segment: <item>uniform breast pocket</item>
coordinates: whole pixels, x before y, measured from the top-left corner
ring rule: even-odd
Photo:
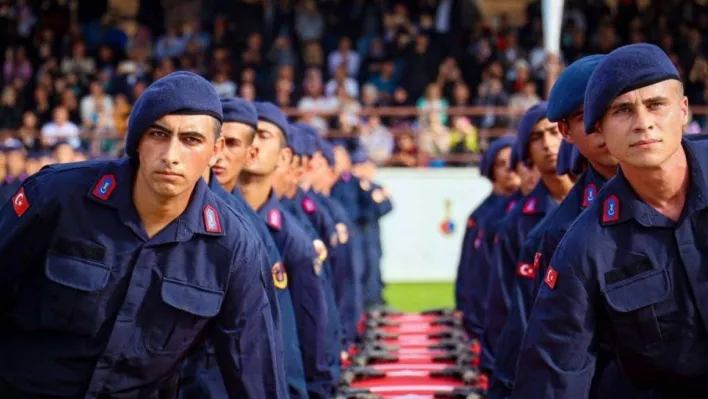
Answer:
[[[179,353],[191,346],[210,318],[215,317],[220,311],[224,293],[184,282],[167,278],[162,278],[160,292],[160,303],[155,309],[150,331],[146,334],[146,348],[151,352],[157,354],[172,354]]]
[[[604,291],[604,297],[606,301],[611,325],[618,344],[623,347],[638,350],[642,350],[661,341],[663,337],[657,317],[656,307],[668,298],[670,293],[670,282],[667,270],[658,270],[652,270],[608,285]]]
[[[39,316],[42,326],[81,334],[92,335],[96,334],[105,320],[105,291],[111,272],[110,267],[99,262],[49,251],[45,265],[45,274],[46,280],[42,282],[39,302]]]

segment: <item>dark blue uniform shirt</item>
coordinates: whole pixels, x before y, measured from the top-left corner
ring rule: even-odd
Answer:
[[[482,336],[485,317],[488,309],[487,298],[489,285],[492,280],[498,281],[494,259],[495,248],[497,244],[495,236],[498,240],[498,230],[503,219],[514,207],[523,194],[517,191],[494,206],[490,208],[488,216],[484,218],[484,222],[477,232],[477,236],[473,242],[470,257],[470,268],[473,272],[465,274],[467,280],[462,283],[467,292],[467,307],[463,314],[463,320],[465,329],[472,338],[479,340]]]
[[[326,358],[335,382],[339,379],[340,371],[341,354],[344,334],[334,292],[332,278],[332,269],[329,250],[323,240],[331,238],[321,237],[312,221],[314,220],[323,227],[323,234],[328,234],[330,229],[323,226],[324,224],[331,223],[331,218],[324,214],[324,210],[317,208],[315,202],[310,198],[305,196],[303,191],[299,190],[300,195],[296,195],[294,199],[282,198],[280,201],[298,220],[311,239],[322,264],[322,279],[327,307],[328,322],[326,343],[327,343]],[[336,237],[333,226],[331,226],[333,237]]]
[[[345,337],[344,341],[348,344],[353,342],[357,332],[356,327],[362,313],[361,286],[359,277],[356,273],[355,262],[362,260],[362,253],[355,253],[350,237],[353,227],[353,222],[349,217],[346,211],[340,203],[332,198],[310,191],[309,195],[330,212],[335,222],[338,244],[334,251],[337,255],[337,262],[342,262],[335,265],[333,275],[335,295],[343,324]]]
[[[263,220],[255,213],[237,189],[230,193],[223,189],[212,173],[209,186],[216,195],[248,220],[264,244],[268,255],[269,262],[262,271],[264,278],[269,284],[269,300],[278,306],[271,306],[273,317],[277,324],[283,346],[285,375],[291,399],[308,397],[300,347],[292,301],[288,287],[287,275],[277,248]],[[205,366],[208,370],[195,377],[199,379],[198,386],[202,384],[208,388],[213,398],[223,397],[223,387],[221,374],[218,367],[214,367],[208,360],[214,353],[213,346],[207,345],[195,360],[198,366]],[[204,394],[196,388],[192,390],[197,397],[204,398]],[[190,388],[184,387],[185,392]]]
[[[327,362],[327,353],[328,343],[322,337],[327,337],[329,320],[322,271],[323,265],[316,252],[311,239],[293,214],[286,211],[272,191],[269,200],[257,211],[266,223],[283,259],[295,313],[298,335],[300,341],[308,393],[311,398],[328,398],[334,383],[334,378]]]
[[[0,275],[0,317],[3,321],[0,341],[0,382],[25,393],[73,398],[108,394],[116,398],[150,397],[172,377],[187,352],[200,343],[204,332],[216,348],[216,354],[230,397],[287,397],[284,379],[278,375],[278,355],[273,321],[261,270],[267,255],[242,218],[213,194],[201,178],[184,213],[150,239],[131,201],[135,169],[127,158],[116,161],[99,161],[51,166],[32,176],[0,211],[0,258],[3,266]]]
[[[475,251],[481,244],[481,238],[485,233],[484,224],[489,218],[494,208],[498,207],[507,200],[503,197],[492,193],[482,201],[482,203],[473,211],[467,219],[465,233],[463,237],[460,259],[458,265],[458,271],[455,286],[457,308],[467,317],[471,317],[474,312],[472,301],[472,296],[478,293],[472,288],[475,284],[473,280],[487,280],[488,276],[482,270],[478,270],[474,268],[476,262],[474,258]]]
[[[581,212],[594,201],[605,182],[604,178],[590,167],[577,181],[561,204],[540,221],[530,232],[521,250],[513,285],[510,294],[511,305],[505,325],[499,337],[497,347],[496,366],[490,392],[492,398],[507,397],[511,395],[519,349],[527,325],[528,317],[540,283],[545,272],[544,261],[549,261],[558,243],[569,227]]]
[[[529,319],[528,330],[521,347],[513,397],[522,398],[560,398],[587,397],[595,369],[599,334],[604,331],[609,334],[611,347],[622,369],[632,380],[634,385],[651,387],[662,397],[700,398],[708,395],[708,274],[708,223],[708,148],[705,142],[683,141],[688,159],[690,182],[683,211],[678,223],[668,219],[637,197],[621,172],[607,183],[594,203],[581,214],[562,239],[549,265]]]
[[[486,371],[493,371],[495,366],[497,343],[507,318],[511,301],[510,296],[518,266],[518,258],[523,244],[529,231],[549,212],[553,210],[557,205],[551,196],[543,181],[540,181],[532,191],[519,202],[504,219],[498,233],[499,241],[495,248],[496,281],[491,279],[487,299],[488,306],[496,310],[486,312],[482,341],[482,355],[479,367]]]

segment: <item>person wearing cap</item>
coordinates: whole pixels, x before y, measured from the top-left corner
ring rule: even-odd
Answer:
[[[572,186],[572,181],[566,176],[556,176],[557,157],[562,138],[557,125],[546,118],[547,103],[543,102],[532,107],[524,113],[519,123],[516,144],[520,163],[536,168],[541,177],[536,186],[506,217],[498,232],[499,241],[495,248],[495,255],[498,283],[498,287],[489,291],[486,303],[497,302],[498,311],[493,313],[488,311],[485,315],[484,329],[481,342],[483,355],[479,367],[492,376],[494,371],[499,339],[508,315],[515,274],[520,273],[521,265],[517,264],[521,248],[530,230],[563,199]]]
[[[492,191],[472,213],[468,218],[462,249],[455,288],[458,304],[458,308],[462,313],[464,327],[470,337],[478,340],[481,336],[486,306],[486,290],[490,271],[487,264],[480,264],[482,246],[486,231],[484,226],[494,213],[492,210],[507,202],[510,195],[519,188],[519,176],[510,168],[512,148],[516,139],[512,136],[505,136],[494,140],[483,155],[480,165],[480,173],[492,183]]]
[[[338,382],[341,369],[341,355],[344,333],[334,291],[333,270],[333,260],[330,253],[337,247],[336,230],[331,216],[322,209],[318,208],[314,200],[298,187],[301,157],[304,153],[303,144],[298,127],[292,125],[288,126],[288,147],[289,151],[286,156],[290,161],[281,165],[288,169],[283,175],[282,184],[275,184],[274,187],[282,187],[282,191],[276,193],[285,209],[295,216],[312,241],[316,249],[322,265],[322,274],[327,305],[328,320],[326,341],[327,345],[327,362],[329,366],[334,380]]]
[[[558,127],[564,138],[558,161],[557,174],[571,176],[581,170],[583,161],[587,155],[589,165],[586,172],[581,175],[560,205],[533,228],[520,251],[519,264],[511,293],[511,308],[500,338],[494,379],[490,391],[490,398],[510,397],[513,388],[520,345],[527,326],[529,314],[548,261],[566,230],[582,211],[592,203],[606,180],[616,174],[617,160],[608,153],[603,137],[597,134],[586,134],[583,123],[583,101],[585,89],[592,73],[604,55],[591,55],[574,62],[563,71],[554,84],[549,98],[547,114],[549,121],[558,123]]]
[[[301,188],[323,208],[328,210],[334,220],[338,243],[332,255],[337,262],[334,271],[334,283],[335,295],[344,331],[344,342],[347,347],[354,342],[357,332],[357,325],[363,312],[363,303],[361,299],[361,277],[357,272],[364,269],[355,265],[364,263],[363,253],[355,250],[350,237],[354,230],[354,223],[348,215],[344,207],[335,199],[330,196],[331,188],[335,181],[333,151],[330,144],[326,140],[322,139],[314,129],[306,125],[296,124],[302,134],[301,138],[305,144],[303,158],[308,167],[300,182]]]
[[[0,349],[0,397],[136,397],[155,398],[176,396],[180,360],[206,336],[212,343],[230,398],[282,398],[287,397],[274,323],[260,268],[267,258],[262,243],[254,239],[255,233],[231,208],[211,192],[201,176],[224,146],[219,134],[222,118],[221,103],[209,81],[189,72],[175,72],[156,81],[138,98],[130,116],[125,159],[51,165],[27,179],[0,211],[0,256],[3,266],[0,275],[0,305],[3,327]]]
[[[4,169],[4,175],[0,181],[0,200],[4,204],[20,187],[25,179],[28,177],[26,169],[27,161],[27,152],[22,142],[16,139],[9,139],[0,149],[4,157],[3,167]]]
[[[359,224],[363,242],[365,263],[362,281],[364,303],[369,308],[381,307],[385,305],[383,295],[384,284],[382,279],[380,263],[382,254],[379,235],[380,231],[378,221],[379,213],[391,211],[381,207],[388,199],[382,187],[372,180],[373,165],[368,160],[364,151],[360,148],[356,148],[350,156],[352,166],[351,172],[359,180],[360,206],[360,219]],[[386,202],[390,205],[390,201]]]
[[[288,281],[288,275],[282,263],[282,259],[265,223],[250,207],[236,187],[239,175],[243,169],[255,156],[252,145],[258,121],[257,112],[254,106],[249,102],[239,98],[222,99],[223,120],[221,135],[224,139],[224,149],[219,155],[213,167],[205,171],[203,177],[215,194],[245,218],[253,227],[266,249],[268,256],[268,262],[262,270],[264,280],[269,288],[268,292],[272,316],[278,327],[283,346],[285,377],[287,381],[288,392],[291,399],[308,397],[294,311]],[[197,399],[226,397],[223,381],[219,368],[214,359],[214,346],[206,343],[187,363],[182,374],[181,399]]]
[[[329,317],[322,260],[312,240],[295,216],[288,212],[278,198],[278,194],[284,191],[292,155],[288,142],[288,133],[289,125],[283,112],[271,103],[253,102],[258,116],[257,128],[253,144],[255,157],[238,176],[237,186],[250,206],[266,223],[283,259],[283,265],[287,274],[297,325],[297,331],[300,342],[308,394],[310,398],[329,398],[335,382],[327,357],[329,348],[328,335]]]
[[[383,254],[381,239],[380,219],[394,209],[388,190],[374,180],[377,166],[366,156],[364,149],[360,147],[352,153],[353,174],[363,181],[367,182],[365,193],[366,208],[371,210],[368,227],[364,232],[364,237],[367,261],[371,265],[365,269],[372,272],[364,276],[368,300],[376,306],[384,306],[385,302],[383,295],[385,287],[381,271],[381,261]]]
[[[550,260],[532,310],[520,353],[513,396],[519,398],[586,397],[597,369],[599,342],[605,342],[632,386],[656,397],[698,398],[708,396],[708,349],[706,301],[706,229],[702,227],[708,205],[708,147],[705,141],[682,140],[682,131],[687,119],[688,105],[676,68],[661,48],[648,44],[633,44],[613,50],[595,68],[586,87],[583,110],[585,132],[601,135],[609,153],[618,160],[620,168],[615,177],[607,182],[594,200],[569,227]]]

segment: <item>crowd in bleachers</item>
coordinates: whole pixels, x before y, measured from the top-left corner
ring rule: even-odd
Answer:
[[[2,50],[2,94],[0,100],[0,137],[20,139],[30,153],[45,151],[61,141],[90,155],[109,154],[121,146],[132,104],[153,80],[181,68],[196,72],[211,80],[220,95],[271,101],[296,113],[292,117],[314,125],[322,134],[356,136],[370,158],[381,166],[468,165],[472,158],[464,156],[484,150],[490,137],[514,127],[515,115],[495,113],[496,107],[509,107],[518,114],[545,98],[549,83],[563,65],[589,53],[605,53],[625,43],[647,41],[661,45],[681,71],[691,105],[705,105],[708,71],[705,34],[708,30],[706,8],[691,0],[652,1],[618,0],[613,8],[598,0],[567,0],[564,15],[560,60],[544,50],[540,1],[529,2],[525,24],[513,27],[504,15],[487,24],[472,0],[425,0],[411,1],[377,0],[328,1],[204,0],[140,1],[138,12],[130,21],[114,12],[108,0],[70,2],[66,0],[0,1],[0,46]],[[460,115],[449,111],[456,106],[476,106],[479,112]],[[382,107],[411,107],[417,112],[394,114],[383,112]],[[702,130],[706,125],[705,115],[697,115],[689,129]]]

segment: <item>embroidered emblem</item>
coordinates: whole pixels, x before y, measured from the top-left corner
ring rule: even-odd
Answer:
[[[616,221],[620,219],[620,203],[619,198],[615,195],[611,195],[604,201],[603,206],[603,211],[602,222],[605,223],[612,222]]]
[[[553,267],[549,265],[549,266],[544,279],[545,283],[552,289],[554,289],[557,282],[557,277],[558,279],[557,273],[553,268]]]
[[[527,215],[535,214],[536,213],[537,199],[532,197],[527,199],[526,203],[524,204],[523,213]]]
[[[267,222],[270,227],[276,230],[280,230],[282,224],[281,215],[281,214],[276,208],[272,209],[268,212]]]
[[[25,194],[23,186],[17,192],[12,198],[13,208],[17,216],[20,217],[30,208],[30,204]]]
[[[222,233],[222,230],[218,213],[211,205],[207,205],[203,211],[203,215],[205,230],[211,233]]]
[[[108,200],[113,192],[117,186],[115,176],[110,174],[102,176],[94,187],[92,193],[95,197],[104,201]]]
[[[279,289],[285,289],[288,284],[288,278],[286,270],[281,262],[276,262],[272,267],[271,271],[272,273],[274,286]]]
[[[301,204],[304,211],[309,215],[313,214],[316,210],[316,205],[312,199],[308,197],[303,198],[303,199]]]
[[[582,206],[586,207],[590,206],[595,199],[597,194],[597,188],[595,184],[591,183],[585,187],[584,192]]]

